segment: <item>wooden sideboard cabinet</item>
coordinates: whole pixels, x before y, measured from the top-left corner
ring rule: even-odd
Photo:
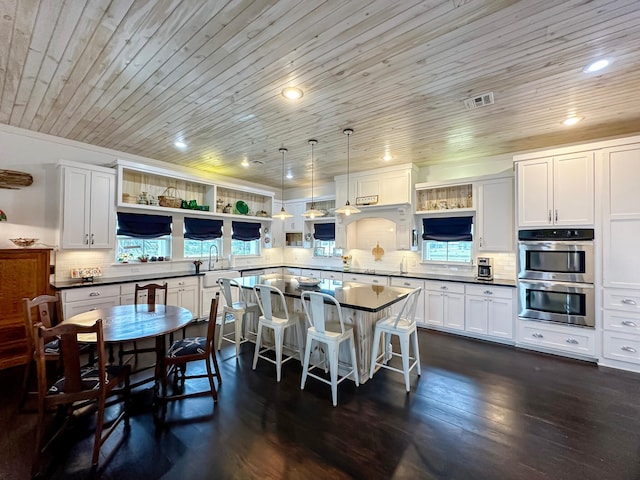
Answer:
[[[50,249],[24,248],[26,249],[0,249],[0,369],[3,369],[26,363],[28,358],[27,352],[23,319],[23,298],[33,298],[39,295],[52,293],[49,280],[50,268]]]

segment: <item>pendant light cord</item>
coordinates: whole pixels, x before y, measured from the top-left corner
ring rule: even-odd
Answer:
[[[315,209],[314,194],[314,145],[317,144],[317,140],[313,139],[308,140],[308,142],[311,146],[311,155],[312,177],[312,189],[311,191],[312,195],[311,210]]]
[[[347,135],[348,140],[347,157],[347,198],[346,203],[349,204],[349,197],[350,193],[349,189],[350,167],[350,137],[354,130],[350,129],[346,129],[342,132]]]
[[[280,148],[279,150],[282,154],[282,168],[281,187],[281,191],[283,206],[284,204],[284,186],[285,166],[285,154],[288,150],[285,148]]]

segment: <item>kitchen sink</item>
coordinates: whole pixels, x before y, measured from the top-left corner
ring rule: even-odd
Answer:
[[[203,277],[203,287],[208,288],[217,286],[218,279],[223,278],[236,278],[241,276],[240,272],[235,270],[215,270],[211,271],[205,271]]]

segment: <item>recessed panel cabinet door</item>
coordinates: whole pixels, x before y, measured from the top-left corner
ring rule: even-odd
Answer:
[[[115,175],[107,173],[96,172],[92,172],[91,177],[90,205],[90,215],[89,225],[90,227],[89,240],[91,248],[97,248],[108,249],[113,248],[115,237],[115,215],[114,210],[116,183]]]

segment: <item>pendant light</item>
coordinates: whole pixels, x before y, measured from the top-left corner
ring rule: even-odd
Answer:
[[[305,217],[311,219],[324,216],[324,213],[316,209],[314,198],[314,157],[313,153],[314,151],[314,147],[317,143],[317,140],[311,139],[307,141],[311,146],[311,202],[310,209],[304,212],[303,215]]]
[[[357,208],[351,205],[349,201],[349,175],[350,153],[350,136],[354,133],[352,129],[347,128],[342,132],[347,135],[347,189],[346,187],[347,194],[347,198],[346,202],[344,206],[340,208],[335,210],[336,213],[344,214],[346,216],[362,212]]]
[[[293,215],[285,211],[284,204],[284,189],[285,167],[285,153],[289,151],[285,148],[280,148],[279,150],[282,154],[282,184],[281,182],[282,199],[283,203],[280,212],[271,218],[277,218],[281,220],[286,220],[284,219],[293,217]]]

